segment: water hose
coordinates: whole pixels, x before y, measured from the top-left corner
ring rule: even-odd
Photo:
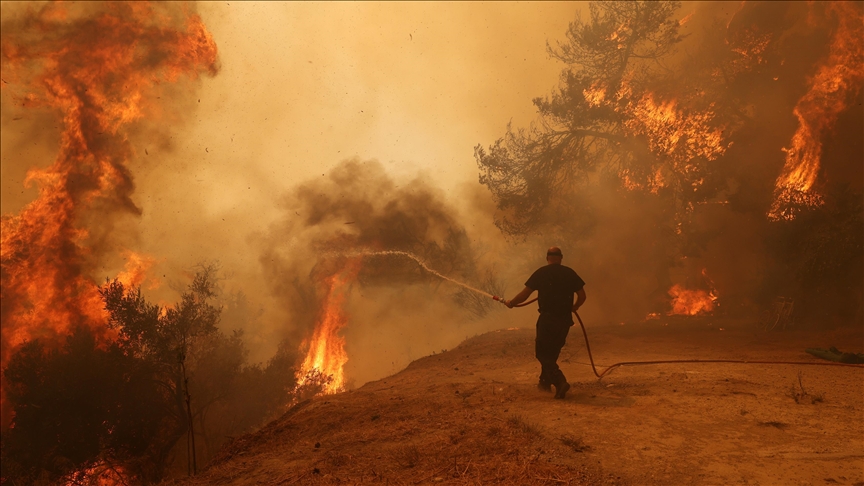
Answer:
[[[722,359],[714,359],[708,360],[698,359],[676,360],[638,361],[616,363],[609,366],[600,373],[597,370],[593,358],[584,324],[577,311],[575,314],[582,330],[592,369],[595,375],[600,381],[606,375],[615,369],[622,366],[650,365],[663,364],[688,363],[727,363],[750,364],[775,364],[798,365],[837,366],[854,367],[864,369],[864,365],[857,364],[826,362],[800,361],[744,360]]]
[[[528,305],[538,300],[538,298],[534,298],[534,299],[529,300],[520,304],[513,305],[513,307],[523,307]],[[506,300],[502,297],[496,296],[492,296],[493,300],[494,300],[506,305]]]
[[[592,369],[599,382],[606,375],[618,367],[627,366],[687,363],[726,363],[749,364],[763,364],[774,365],[778,364],[795,365],[842,366],[864,369],[864,365],[858,364],[826,362],[745,360],[718,359],[714,360],[705,360],[699,359],[679,360],[636,361],[615,363],[598,373],[593,359],[587,334],[584,324],[578,313],[574,312],[582,330]],[[358,250],[353,254],[362,255],[395,255],[407,257],[415,261],[423,268],[434,275],[474,292],[490,297],[494,300],[506,305],[506,300],[502,297],[496,296],[446,276],[434,270],[418,257],[408,252],[399,250]],[[535,302],[538,298],[534,298],[523,303],[511,307],[523,307]]]
[[[708,360],[702,359],[668,360],[640,361],[632,361],[615,363],[607,367],[601,372],[598,371],[594,362],[586,330],[583,322],[578,312],[574,312],[581,328],[585,342],[592,370],[596,377],[600,380],[612,371],[623,366],[653,365],[664,364],[689,363],[724,363],[747,364],[790,365],[842,366],[864,369],[864,365],[858,364],[827,362],[801,361],[746,360],[722,359],[712,359]],[[514,307],[523,307],[537,300],[536,298],[513,306]],[[505,303],[504,299],[493,295],[494,300]]]

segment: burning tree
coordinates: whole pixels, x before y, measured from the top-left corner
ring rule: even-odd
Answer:
[[[561,86],[551,97],[534,99],[540,120],[528,130],[508,128],[507,133],[487,150],[478,145],[474,151],[481,172],[480,182],[489,188],[503,214],[495,223],[507,234],[523,234],[536,228],[553,213],[559,214],[555,221],[572,220],[573,212],[562,203],[577,185],[584,184],[592,173],[598,170],[612,171],[630,184],[658,187],[663,185],[662,174],[658,173],[655,161],[647,157],[653,151],[665,155],[676,155],[689,147],[677,143],[682,137],[670,123],[678,118],[674,102],[665,102],[647,90],[647,85],[654,80],[655,65],[682,40],[678,32],[679,23],[671,17],[680,4],[673,2],[599,2],[590,4],[590,23],[577,18],[567,30],[567,42],[549,49],[550,55],[568,65],[561,75]],[[645,133],[661,135],[648,138]]]
[[[95,464],[107,462],[119,467],[121,463],[132,473],[146,480],[151,466],[144,460],[159,437],[164,418],[164,404],[159,386],[152,378],[154,371],[150,363],[126,354],[117,344],[102,347],[88,327],[78,326],[66,337],[62,346],[47,346],[40,340],[31,341],[19,348],[11,358],[5,371],[7,399],[14,405],[15,413],[12,427],[3,432],[2,461],[2,476],[4,482],[33,484],[37,479],[56,481],[70,473],[83,472]]]
[[[676,288],[667,271],[676,265],[689,266],[692,273],[706,266],[713,279],[719,271],[730,285],[746,275],[752,282],[746,298],[768,303],[778,295],[795,295],[796,299],[814,298],[809,282],[818,281],[835,290],[834,281],[852,282],[843,299],[861,316],[861,271],[814,264],[799,270],[802,252],[806,261],[832,262],[844,258],[860,262],[859,235],[864,227],[860,211],[843,202],[862,193],[859,137],[849,128],[830,133],[841,118],[860,130],[862,120],[849,109],[860,101],[864,58],[861,5],[847,2],[809,4],[780,2],[743,4],[727,18],[716,14],[723,5],[698,4],[690,15],[680,17],[678,2],[596,2],[589,5],[590,18],[572,21],[563,43],[548,47],[551,55],[565,64],[558,88],[548,97],[534,99],[539,119],[527,129],[511,129],[488,148],[475,147],[481,183],[487,186],[497,203],[496,223],[507,236],[539,233],[579,241],[593,235],[599,227],[621,238],[613,249],[627,268],[654,275],[654,311],[669,310],[668,289]],[[737,256],[744,240],[750,253],[762,252],[764,271],[750,277],[751,268],[705,262],[711,251]],[[806,212],[809,218],[829,218],[824,224],[844,235],[828,241],[796,223]],[[690,38],[682,34],[685,24],[697,22]],[[803,275],[820,267],[820,277]],[[633,227],[609,227],[620,220]],[[640,215],[626,220],[622,214]]]
[[[156,371],[155,380],[165,391],[171,425],[164,430],[162,439],[156,442],[154,463],[163,464],[176,443],[185,435],[189,436],[192,464],[195,469],[195,437],[192,429],[193,417],[189,383],[188,360],[190,353],[203,341],[217,332],[216,325],[222,310],[211,303],[215,293],[215,272],[211,266],[199,272],[177,306],[164,309],[145,301],[139,288],[127,290],[123,284],[117,280],[108,283],[100,289],[109,317],[109,327],[118,331],[120,345],[130,354],[152,365]]]
[[[335,271],[324,279],[324,295],[322,300],[320,313],[317,317],[312,336],[304,343],[307,348],[306,356],[298,371],[298,392],[302,394],[308,393],[303,388],[309,388],[312,393],[335,393],[344,390],[345,382],[343,368],[348,359],[344,346],[346,341],[339,333],[349,320],[344,312],[344,303],[349,285],[356,277],[361,268],[359,260],[345,262],[343,267]]]
[[[3,436],[3,479],[30,481],[41,476],[51,479],[96,477],[100,474],[117,474],[134,483],[156,483],[165,476],[173,457],[188,458],[189,473],[193,473],[196,459],[206,460],[216,453],[226,436],[246,432],[279,411],[290,401],[289,392],[294,389],[293,354],[279,353],[265,367],[247,364],[247,354],[239,333],[228,336],[216,329],[223,308],[216,304],[217,291],[215,267],[201,268],[177,304],[165,308],[146,301],[139,287],[130,287],[115,279],[98,289],[109,316],[109,326],[119,335],[115,341],[103,346],[86,326],[78,326],[58,350],[38,340],[28,342],[13,355],[6,370],[10,401],[16,412],[11,427]]]
[[[846,2],[832,2],[827,9],[838,22],[830,41],[829,53],[820,63],[816,71],[809,80],[809,88],[797,103],[793,111],[800,124],[792,138],[790,148],[784,148],[786,158],[783,170],[776,182],[775,199],[768,214],[769,218],[791,220],[804,208],[822,204],[822,198],[815,188],[821,162],[823,136],[834,124],[841,113],[847,109],[850,95],[860,90],[864,77],[864,30],[860,9]]]
[[[141,211],[130,198],[135,187],[127,164],[134,154],[127,132],[133,123],[156,112],[153,102],[160,85],[186,77],[197,78],[200,73],[217,74],[217,46],[199,17],[188,10],[126,2],[69,6],[61,4],[50,4],[30,9],[4,23],[0,46],[5,89],[24,108],[42,108],[57,114],[60,125],[60,149],[55,161],[47,167],[30,169],[27,180],[38,185],[39,195],[17,215],[3,215],[0,251],[0,271],[3,363],[16,347],[29,340],[39,338],[44,343],[59,341],[76,326],[88,326],[101,341],[111,340],[96,284],[89,272],[112,246],[113,222],[121,215],[138,215]],[[3,406],[3,426],[9,422],[8,410]]]

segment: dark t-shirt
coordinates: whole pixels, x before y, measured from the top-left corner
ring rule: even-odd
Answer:
[[[541,267],[533,273],[525,284],[530,289],[538,291],[539,312],[542,314],[570,319],[574,297],[574,293],[582,289],[586,283],[571,268],[558,264],[552,264]]]

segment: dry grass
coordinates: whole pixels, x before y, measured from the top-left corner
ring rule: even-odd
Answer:
[[[824,402],[824,395],[820,393],[814,394],[810,394],[804,389],[803,382],[803,374],[799,370],[797,377],[797,387],[793,384],[788,394],[793,398],[795,402],[799,404],[806,403],[814,404]]]
[[[407,446],[398,448],[391,456],[396,463],[402,468],[408,469],[409,468],[413,468],[419,464],[421,459],[420,449],[416,445],[412,444]]]
[[[587,466],[571,461],[566,465],[550,459],[574,455],[576,439],[570,444],[549,441],[538,424],[519,414],[501,414],[500,410],[477,406],[492,395],[490,388],[466,391],[457,395],[442,387],[421,397],[356,392],[328,397],[318,397],[287,414],[258,433],[240,439],[200,476],[180,483],[188,485],[257,483],[264,484],[350,484],[363,483],[400,484],[596,484],[600,481],[596,466]],[[373,421],[367,418],[374,415],[380,417]]]
[[[821,455],[806,468],[797,467],[801,460],[778,453],[770,462],[758,455],[735,455],[733,468],[729,450],[768,450],[792,442],[800,451],[846,450],[837,444],[857,444],[861,437],[860,404],[862,385],[860,370],[806,368],[809,386],[794,377],[797,368],[706,365],[695,368],[635,368],[618,371],[607,383],[578,384],[567,400],[555,400],[535,389],[536,361],[533,355],[533,329],[496,332],[474,337],[448,352],[419,359],[402,372],[347,393],[316,398],[298,405],[257,433],[238,438],[196,478],[177,480],[175,484],[197,485],[356,484],[500,484],[615,484],[652,485],[681,484],[733,484],[743,477],[760,484],[818,483],[829,477],[841,478],[846,485],[864,480],[847,456]],[[660,358],[701,358],[706,353],[732,356],[748,344],[754,357],[767,354],[794,361],[798,352],[817,339],[812,335],[772,335],[778,342],[752,344],[750,331],[737,334],[686,330],[659,335],[656,328],[595,331],[598,350],[615,350],[615,359],[635,361]],[[792,406],[788,390],[794,381],[794,391],[809,402],[819,389],[831,390],[831,414],[814,414],[813,405]],[[714,437],[699,447],[681,447],[681,438]],[[675,355],[641,352],[647,339],[653,349],[675,350]],[[730,427],[744,433],[716,434],[717,430]],[[584,380],[594,379],[582,368]]]
[[[561,437],[559,439],[563,444],[567,446],[575,452],[582,452],[587,451],[592,448],[584,443],[581,438],[574,437],[568,434]]]
[[[507,419],[507,425],[516,432],[530,438],[541,438],[543,435],[538,425],[528,420],[521,415],[513,415]]]

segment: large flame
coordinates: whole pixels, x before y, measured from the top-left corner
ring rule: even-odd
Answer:
[[[667,315],[681,315],[692,316],[706,314],[713,312],[718,302],[718,296],[712,281],[707,277],[707,271],[703,269],[702,274],[705,284],[710,288],[706,289],[688,289],[681,285],[677,284],[673,285],[668,292],[671,299],[671,309]]]
[[[791,139],[791,148],[785,149],[786,157],[784,168],[776,182],[774,201],[768,215],[771,220],[793,220],[800,208],[821,205],[822,198],[813,188],[819,173],[822,149],[822,136],[835,122],[839,114],[845,110],[851,94],[860,90],[864,78],[864,19],[853,2],[832,2],[827,9],[836,17],[838,24],[831,41],[829,53],[810,80],[808,91],[798,102],[793,111],[800,125]]]
[[[26,181],[39,185],[38,197],[15,216],[3,215],[0,242],[0,303],[2,363],[5,367],[12,350],[25,341],[40,338],[49,342],[67,333],[74,325],[88,326],[104,338],[106,321],[96,284],[88,274],[101,255],[93,249],[97,241],[103,248],[110,235],[112,217],[121,213],[141,213],[130,198],[134,188],[127,162],[135,154],[123,129],[155,109],[147,104],[157,86],[185,74],[195,78],[201,70],[216,74],[217,51],[215,43],[198,16],[185,12],[178,21],[163,10],[139,3],[112,4],[91,4],[81,7],[52,4],[30,14],[13,25],[5,25],[0,44],[4,77],[12,96],[25,106],[46,108],[55,112],[60,120],[60,147],[56,160],[45,169],[30,169]],[[4,404],[3,425],[9,424]]]
[[[717,296],[710,291],[699,289],[685,289],[683,286],[676,284],[668,292],[671,298],[671,309],[668,314],[671,315],[687,315],[691,316],[710,313],[714,310],[716,304]]]
[[[715,116],[711,110],[697,111],[687,111],[680,109],[676,100],[660,100],[654,93],[646,92],[627,108],[632,116],[625,122],[628,128],[647,137],[651,151],[656,154],[670,158],[678,164],[685,164],[697,157],[714,160],[725,153],[726,147],[723,143],[723,129],[710,125]]]
[[[684,109],[678,100],[661,98],[658,94],[650,91],[636,93],[627,78],[612,96],[602,83],[596,83],[582,93],[585,100],[592,107],[607,107],[624,116],[625,129],[630,136],[643,136],[647,141],[649,150],[661,161],[654,167],[646,182],[634,177],[628,169],[621,170],[619,176],[625,188],[630,190],[647,189],[654,193],[667,186],[669,177],[674,174],[690,176],[693,191],[701,184],[701,178],[693,177],[699,170],[693,160],[699,158],[712,161],[723,155],[729,146],[724,140],[724,127],[715,125],[716,117],[712,105],[703,110]]]
[[[308,345],[308,351],[298,373],[298,385],[302,386],[315,377],[326,378],[321,393],[330,394],[344,391],[345,381],[343,367],[349,359],[345,350],[345,341],[340,332],[348,322],[344,307],[348,286],[355,278],[360,268],[359,259],[347,264],[344,268],[324,279],[325,292],[322,302],[322,307],[312,337],[303,345]]]

